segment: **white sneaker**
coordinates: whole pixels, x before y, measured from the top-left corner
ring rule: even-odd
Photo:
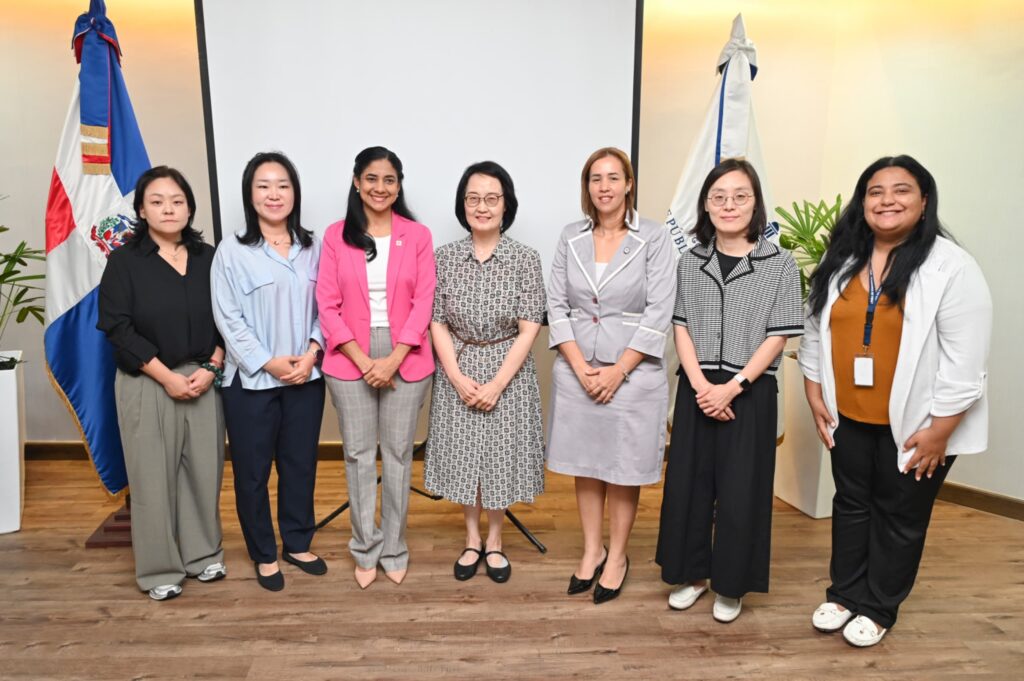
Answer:
[[[735,620],[740,614],[742,607],[742,600],[725,597],[717,594],[713,608],[713,618],[717,621],[723,623],[729,623]]]
[[[148,594],[151,599],[159,601],[171,599],[176,597],[182,593],[182,588],[178,585],[165,585],[155,587],[148,592]]]
[[[874,621],[864,616],[857,616],[845,626],[843,630],[843,636],[847,643],[856,647],[869,647],[879,643],[887,631],[887,629],[879,627]]]
[[[198,581],[206,583],[216,581],[227,576],[226,567],[222,562],[217,562],[207,566],[202,573],[195,576]]]
[[[678,587],[671,592],[668,599],[668,603],[669,607],[675,610],[684,610],[690,608],[702,594],[708,590],[707,583],[697,587],[689,584]]]
[[[820,605],[814,612],[812,616],[812,624],[815,629],[824,633],[833,633],[842,629],[847,622],[853,617],[853,613],[850,609],[841,610],[837,603],[825,602]]]

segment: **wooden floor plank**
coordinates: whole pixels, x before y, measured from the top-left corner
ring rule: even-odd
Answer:
[[[550,549],[542,556],[509,525],[504,544],[514,566],[511,582],[498,585],[481,574],[468,582],[455,582],[451,565],[464,544],[460,507],[412,495],[409,508],[410,572],[405,584],[396,587],[382,577],[364,592],[352,580],[347,516],[340,517],[319,534],[313,547],[330,562],[329,575],[316,579],[285,565],[287,589],[275,595],[258,588],[239,532],[228,471],[221,498],[229,579],[210,585],[189,580],[180,599],[156,604],[135,588],[129,549],[84,549],[84,539],[121,502],[103,494],[87,461],[29,461],[23,531],[0,538],[0,679],[342,679],[534,678],[781,679],[803,681],[834,679],[1024,679],[1024,523],[941,502],[937,504],[917,585],[891,635],[869,652],[852,649],[838,637],[814,633],[808,620],[828,584],[829,520],[811,520],[779,501],[774,508],[771,594],[750,594],[740,618],[729,626],[712,621],[710,595],[686,612],[671,612],[664,603],[668,592],[653,561],[661,488],[645,488],[630,550],[632,568],[622,598],[601,606],[563,593],[581,547],[571,478],[548,474],[548,491],[533,504],[512,509]],[[323,517],[346,499],[342,461],[320,464],[316,496],[317,516]],[[415,463],[413,483],[422,486],[422,464]]]

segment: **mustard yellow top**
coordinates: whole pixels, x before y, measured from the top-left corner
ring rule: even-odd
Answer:
[[[865,423],[882,425],[889,424],[889,401],[900,345],[903,322],[903,312],[884,295],[879,300],[874,314],[870,353],[873,357],[874,375],[872,388],[854,385],[854,357],[863,354],[863,337],[865,317],[868,303],[868,293],[858,276],[854,276],[831,309],[832,353],[838,411],[847,418]]]

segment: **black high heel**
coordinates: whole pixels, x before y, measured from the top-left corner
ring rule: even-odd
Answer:
[[[593,600],[595,604],[600,604],[614,599],[618,597],[625,583],[629,570],[629,559],[627,555],[625,570],[622,580],[617,588],[611,589],[603,586],[598,582],[595,587],[594,591]]]
[[[571,576],[569,586],[567,590],[567,595],[575,595],[589,591],[593,584],[600,576],[605,566],[608,556],[607,548],[603,547],[605,552],[605,556],[601,563],[596,567],[593,576],[588,579],[582,579],[577,577],[575,573]]]

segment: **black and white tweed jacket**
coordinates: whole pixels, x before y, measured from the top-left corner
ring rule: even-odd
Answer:
[[[686,327],[694,343],[701,369],[740,372],[767,336],[797,336],[803,333],[803,315],[799,271],[792,254],[761,236],[751,252],[738,263],[726,279],[722,277],[713,239],[707,246],[697,245],[682,255],[677,263],[677,292],[672,323]],[[782,360],[780,354],[765,373],[774,374]]]

